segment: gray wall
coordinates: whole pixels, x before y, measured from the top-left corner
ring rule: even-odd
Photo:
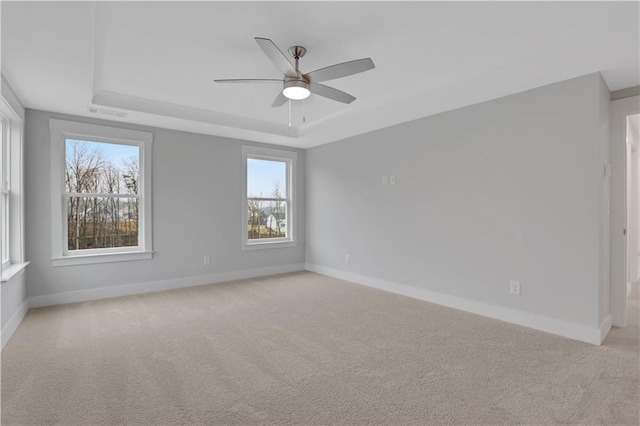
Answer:
[[[303,151],[298,151],[298,247],[248,251],[241,251],[241,141],[169,130],[136,126],[31,110],[27,110],[25,141],[26,185],[26,257],[31,263],[27,270],[28,296],[37,296],[55,293],[198,276],[304,263],[305,254],[304,191],[305,155]],[[146,260],[75,266],[51,267],[50,139],[49,118],[57,118],[148,131],[153,133],[153,259]],[[202,258],[210,254],[212,264],[204,267]]]
[[[600,158],[601,175],[600,176],[600,194],[599,213],[600,217],[599,230],[599,237],[600,250],[599,265],[600,273],[599,280],[600,284],[599,289],[599,323],[602,323],[611,312],[610,299],[610,194],[610,176],[606,176],[603,169],[604,165],[608,165],[610,173],[610,142],[609,111],[611,94],[603,78],[599,75],[599,136]]]
[[[3,335],[6,331],[7,336],[2,335],[2,347],[14,332],[12,327],[17,324],[11,323],[12,320],[19,322],[26,311],[27,307],[22,305],[27,304],[27,297],[25,276],[25,272],[23,271],[14,276],[6,282],[1,282],[1,307],[0,312]]]
[[[601,145],[600,137],[602,88],[599,74],[594,74],[373,132],[307,150],[307,264],[323,267],[434,291],[592,327],[599,327],[600,261]],[[521,280],[522,290],[520,297],[509,294],[509,280]],[[396,174],[396,185],[382,186],[382,175]],[[347,264],[344,257],[348,252],[352,260]]]

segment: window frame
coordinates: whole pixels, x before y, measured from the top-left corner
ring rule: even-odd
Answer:
[[[24,270],[29,263],[24,260],[24,192],[23,188],[24,176],[23,151],[24,111],[20,103],[4,78],[2,76],[2,94],[0,94],[0,118],[3,122],[2,129],[2,144],[0,148],[2,152],[2,169],[0,176],[3,195],[6,199],[6,220],[4,224],[0,224],[0,232],[3,236],[0,245],[0,259],[5,258],[4,262],[0,262],[0,282],[5,283]]]
[[[152,244],[152,184],[151,180],[153,134],[148,132],[64,120],[50,119],[51,149],[52,260],[52,266],[62,266],[150,259],[153,255]],[[66,146],[67,138],[91,142],[128,145],[139,147],[139,195],[135,198],[139,198],[138,246],[131,246],[90,249],[68,250],[67,218],[66,211],[68,193],[65,186]],[[126,198],[132,198],[128,195],[122,196]],[[105,194],[89,194],[97,196]]]
[[[242,149],[242,194],[241,198],[242,202],[241,226],[242,232],[242,250],[250,250],[292,247],[297,246],[297,235],[296,231],[297,219],[296,215],[297,211],[296,183],[297,177],[297,152],[285,150],[244,145]],[[252,240],[248,238],[247,226],[248,222],[248,202],[249,198],[247,192],[248,177],[247,174],[248,170],[247,163],[248,159],[252,159],[285,162],[286,166],[286,181],[285,185],[287,194],[286,201],[286,233],[287,237],[283,237]]]
[[[3,200],[0,200],[0,209],[4,210],[0,212],[0,234],[3,235],[0,247],[0,266],[4,271],[11,263],[11,248],[10,248],[12,236],[10,231],[11,227],[11,194],[10,179],[11,163],[10,159],[11,155],[11,122],[4,112],[0,112],[0,129],[1,133],[0,137],[2,138],[0,149],[0,196]]]

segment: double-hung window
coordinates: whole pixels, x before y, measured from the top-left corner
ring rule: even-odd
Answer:
[[[0,235],[2,236],[0,250],[0,262],[3,270],[10,264],[9,244],[10,234],[10,210],[9,206],[10,200],[9,175],[9,153],[10,143],[9,145],[10,135],[9,131],[10,127],[8,118],[1,114],[0,117],[0,134],[2,138],[2,145],[0,149],[0,177],[1,181],[0,186]]]
[[[78,264],[147,259],[152,257],[151,240],[151,133],[51,119],[50,123],[52,150],[52,198],[53,266]]]
[[[295,228],[296,223],[295,184],[297,153],[291,151],[271,149],[251,146],[244,146],[242,150],[243,156],[243,179],[242,236],[243,249],[267,248],[292,246],[296,245]]]
[[[23,160],[22,156],[23,134],[23,123],[24,117],[22,107],[4,79],[2,79],[2,93],[0,97],[0,136],[1,140],[0,153],[0,278],[2,282],[10,280],[27,266],[28,262],[24,262],[23,231],[24,202],[23,191]]]

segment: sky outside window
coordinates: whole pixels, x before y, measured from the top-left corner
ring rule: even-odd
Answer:
[[[276,161],[248,158],[247,161],[247,195],[249,198],[256,197],[269,198],[273,196],[274,189],[276,182],[279,184],[281,197],[286,197],[286,162],[280,161]]]
[[[72,147],[74,144],[79,148],[84,148],[89,152],[95,149],[101,152],[105,160],[118,167],[123,160],[129,160],[132,156],[137,160],[140,154],[140,148],[137,146],[111,143],[107,143],[70,139],[66,139],[66,155],[68,161],[72,156]]]

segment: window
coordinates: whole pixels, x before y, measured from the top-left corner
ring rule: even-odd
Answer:
[[[243,249],[249,249],[292,246],[296,245],[295,232],[295,173],[297,156],[296,152],[245,146],[243,150],[243,178],[242,235]]]
[[[150,133],[51,119],[50,124],[52,147],[52,174],[53,266],[145,259],[151,258],[151,147],[152,137]]]
[[[1,281],[4,282],[9,280],[24,269],[28,263],[24,261],[23,237],[23,178],[22,139],[24,110],[3,77],[2,79],[2,94],[0,98],[0,137],[1,141],[0,150],[0,257]]]
[[[10,138],[9,129],[10,128],[9,121],[4,115],[0,115],[0,134],[2,138],[2,144],[0,148],[0,223],[0,234],[2,238],[0,249],[0,261],[3,269],[7,267],[10,263],[9,244],[10,237],[9,232],[10,227],[9,220],[9,202],[10,202],[8,173],[9,167],[9,142]]]

